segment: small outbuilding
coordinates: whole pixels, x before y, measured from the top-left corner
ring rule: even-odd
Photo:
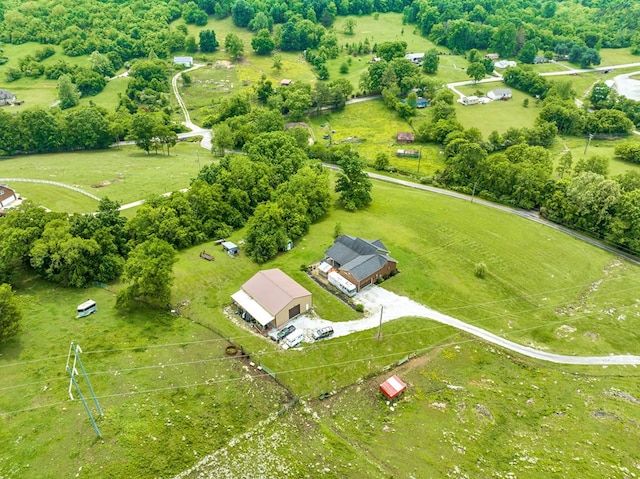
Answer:
[[[412,53],[406,54],[404,58],[410,61],[415,64],[420,65],[422,64],[425,54],[425,53],[421,52],[423,53]]]
[[[533,63],[536,64],[540,64],[549,63],[550,61],[550,60],[544,57],[538,56],[536,58],[535,56]]]
[[[14,190],[5,185],[0,185],[0,207],[3,208],[7,207],[17,200],[17,196]]]
[[[489,60],[494,60],[494,61],[499,59],[499,54],[497,53],[488,53],[484,55],[484,58],[491,59]]]
[[[471,95],[473,96],[466,96],[462,98],[461,103],[466,106],[475,105],[480,103],[480,101],[479,97],[475,96]]]
[[[281,86],[290,86],[293,82],[293,80],[289,79],[282,79],[279,84]]]
[[[417,150],[399,149],[395,152],[398,157],[413,158],[419,158],[420,156],[420,151]]]
[[[413,143],[414,141],[414,134],[411,132],[398,132],[397,135],[397,142],[400,143]]]
[[[16,101],[16,95],[6,90],[0,89],[0,106],[2,106],[13,105]]]
[[[193,64],[193,57],[187,56],[177,56],[173,58],[173,63],[175,64],[182,65],[188,68],[190,68]]]
[[[407,385],[395,374],[380,385],[380,390],[385,397],[389,400],[392,400],[398,397],[407,389]]]
[[[231,256],[237,256],[239,253],[239,246],[234,243],[229,241],[224,241],[222,245],[224,251]]]

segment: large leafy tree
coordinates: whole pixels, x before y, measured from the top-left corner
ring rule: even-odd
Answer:
[[[287,234],[285,219],[285,211],[275,202],[270,202],[259,205],[254,214],[247,224],[246,250],[249,257],[258,263],[263,263],[274,257],[278,252],[283,250],[289,238]]]
[[[423,69],[425,73],[429,74],[433,74],[437,73],[438,68],[439,64],[439,57],[437,49],[432,49],[427,52],[423,58]]]
[[[476,62],[469,65],[467,69],[467,75],[471,78],[477,83],[479,80],[483,79],[486,75],[486,69],[483,63],[479,62]]]
[[[233,33],[229,33],[225,38],[225,48],[228,54],[237,61],[244,53],[244,45],[242,39],[237,35]]]
[[[133,115],[130,130],[130,138],[134,140],[137,147],[143,150],[148,154],[153,146],[153,139],[159,122],[154,115],[146,112],[140,112]]]
[[[87,285],[95,278],[97,269],[100,262],[100,247],[94,239],[85,239],[71,235],[71,227],[67,219],[58,219],[49,222],[46,226],[40,239],[35,241],[30,252],[30,263],[33,268],[47,279],[66,286],[82,287]]]
[[[257,34],[252,40],[251,43],[253,50],[259,55],[268,55],[272,52],[275,47],[275,44],[269,33],[268,29],[261,29]]]
[[[20,330],[20,323],[22,316],[16,297],[9,284],[0,284],[0,343],[5,342],[17,334]]]
[[[171,298],[171,287],[174,278],[172,269],[174,264],[177,260],[174,248],[166,242],[157,238],[152,238],[135,247],[129,255],[123,271],[122,280],[127,286],[118,292],[116,303],[117,307],[128,307],[136,300],[140,300],[157,307],[162,307],[169,303]]]
[[[209,29],[203,30],[199,32],[200,50],[203,52],[213,52],[218,46],[218,40],[217,42],[215,31]]]
[[[78,105],[80,97],[80,94],[76,86],[67,75],[61,75],[58,80],[58,85],[57,85],[59,104],[60,108],[64,110]]]
[[[253,8],[244,0],[237,0],[233,5],[231,9],[232,20],[236,26],[243,27],[247,27],[252,19],[255,12]]]
[[[365,164],[361,159],[356,151],[348,147],[337,150],[334,154],[337,160],[337,164],[341,167],[342,171],[338,173],[336,181],[335,191],[340,194],[339,198],[346,210],[353,211],[366,206],[372,201],[371,193],[372,187],[372,183],[364,169]]]

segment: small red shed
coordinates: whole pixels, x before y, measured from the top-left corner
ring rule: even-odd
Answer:
[[[397,397],[405,391],[407,387],[405,383],[395,374],[380,385],[380,389],[384,396],[391,400]]]

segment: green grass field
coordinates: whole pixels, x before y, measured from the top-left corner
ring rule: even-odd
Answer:
[[[494,130],[503,133],[510,127],[520,128],[525,127],[532,127],[540,109],[535,104],[535,99],[529,95],[511,88],[513,97],[507,101],[496,101],[485,104],[466,106],[456,102],[456,112],[458,120],[467,128],[474,127],[479,129],[485,138]],[[480,93],[484,96],[491,90],[505,87],[501,82],[457,87],[460,92],[468,96]],[[529,107],[523,107],[523,100],[529,98]]]
[[[18,100],[23,100],[25,104],[11,108],[17,111],[37,106],[46,108],[58,100],[57,91],[57,80],[48,80],[43,76],[36,78],[24,77],[17,81],[7,82],[5,78],[5,73],[10,68],[18,68],[19,59],[30,54],[36,49],[44,48],[43,45],[31,42],[18,45],[8,44],[2,44],[3,54],[10,59],[6,64],[0,66],[0,89],[5,89],[15,94]],[[76,57],[69,57],[63,54],[60,46],[51,45],[57,52],[41,62],[45,66],[58,61],[62,59],[68,63],[85,66],[89,66],[87,55]],[[109,106],[114,105],[110,102]]]
[[[188,186],[199,170],[207,162],[212,161],[212,157],[195,142],[179,142],[169,156],[152,153],[148,155],[143,151],[133,146],[96,151],[21,156],[0,160],[0,169],[4,178],[29,178],[55,181],[76,186],[99,197],[108,197],[123,204],[135,201],[166,192],[179,190]],[[30,198],[36,203],[58,211],[79,212],[95,211],[95,201],[88,197],[62,188],[38,184],[16,183],[15,188],[22,196]]]

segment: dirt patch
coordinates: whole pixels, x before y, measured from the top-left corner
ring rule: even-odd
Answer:
[[[92,188],[99,188],[106,187],[114,183],[116,183],[122,181],[122,178],[118,178],[110,180],[105,180],[99,183],[91,185]]]
[[[235,64],[229,61],[225,60],[220,60],[215,63],[214,68],[221,69],[227,69],[227,70],[235,68]]]

